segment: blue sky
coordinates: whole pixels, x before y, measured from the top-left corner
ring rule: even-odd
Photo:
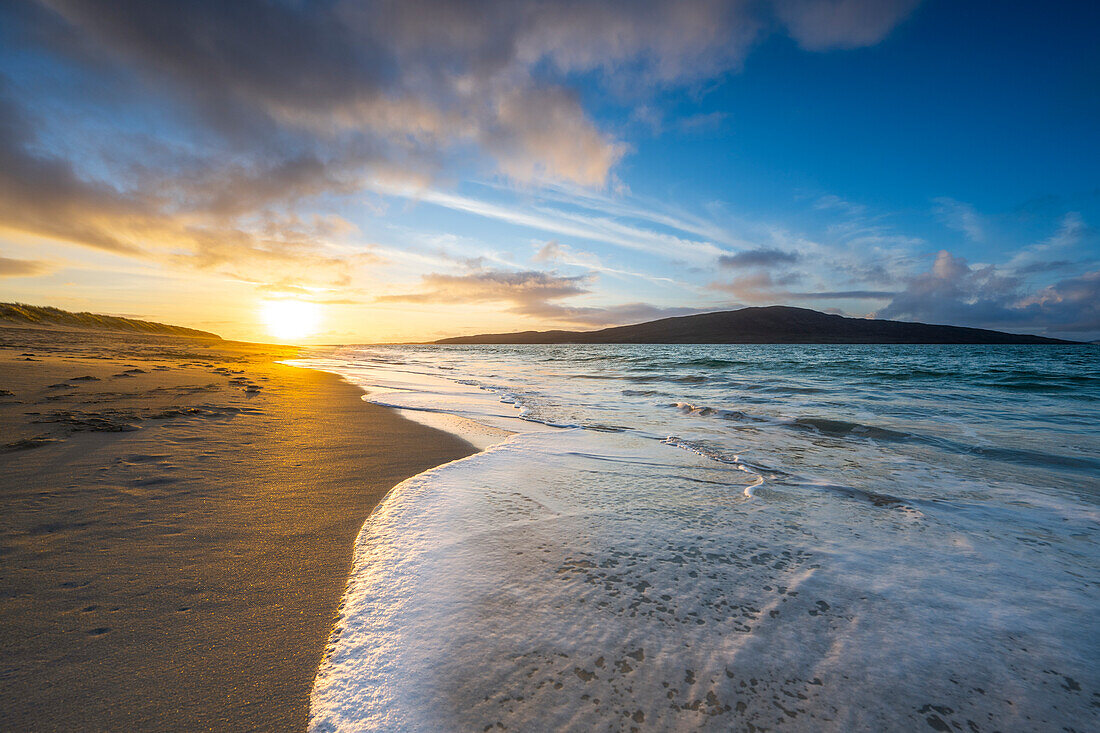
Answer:
[[[745,305],[787,304],[845,313],[1100,339],[1100,82],[1100,10],[1095,3],[958,2],[903,0],[776,0],[772,2],[414,3],[101,3],[68,1],[7,7],[0,72],[0,273],[5,299],[159,318],[246,338],[260,337],[257,302],[278,298],[317,304],[323,314],[316,341],[415,339],[492,330],[593,327]]]

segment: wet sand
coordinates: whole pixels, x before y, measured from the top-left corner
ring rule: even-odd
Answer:
[[[307,724],[309,693],[350,568],[354,539],[370,511],[392,486],[413,474],[472,453],[471,445],[360,400],[361,391],[331,375],[272,363],[295,354],[293,349],[188,338],[0,327],[0,716],[5,730],[303,730]]]

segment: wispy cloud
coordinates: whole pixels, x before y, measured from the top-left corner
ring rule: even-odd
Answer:
[[[622,223],[607,216],[592,216],[541,207],[526,207],[511,206],[428,188],[421,189],[376,182],[372,185],[376,191],[508,223],[552,234],[578,238],[647,253],[655,256],[666,257],[673,253],[680,257],[704,261],[712,259],[721,254],[722,250],[710,242],[690,239]]]
[[[801,281],[802,277],[796,273],[776,276],[768,272],[758,272],[723,281],[717,281],[710,284],[711,289],[728,293],[735,297],[739,302],[758,304],[780,304],[792,301],[865,300],[887,300],[897,295],[895,291],[872,290],[835,290],[805,291],[791,290],[791,286]]]
[[[527,310],[526,315],[536,316],[559,325],[578,327],[602,327],[633,324],[662,318],[691,315],[709,310],[695,307],[664,307],[642,302],[634,302],[605,307],[590,307],[572,306],[555,303],[545,303]]]
[[[1047,259],[1059,252],[1063,256],[1085,242],[1088,238],[1097,239],[1097,232],[1088,226],[1079,212],[1071,211],[1063,216],[1056,231],[1049,237],[1039,242],[1027,246],[1016,252],[1006,265],[1008,269],[1016,271],[1020,274],[1030,274],[1058,269],[1072,263],[1066,260],[1054,261]],[[1096,255],[1088,259],[1095,260]]]
[[[945,197],[935,199],[936,206],[935,212],[942,222],[949,227],[965,234],[971,241],[980,243],[986,240],[985,224],[982,218],[973,207],[969,204]]]
[[[52,272],[55,268],[49,263],[36,260],[29,260],[9,258],[0,256],[0,277],[34,277],[43,275]]]
[[[732,268],[767,267],[784,264],[795,263],[799,258],[798,253],[774,249],[757,249],[747,250],[730,255],[721,255],[718,259],[718,264],[723,267]]]
[[[421,289],[414,293],[388,295],[377,298],[380,302],[444,303],[466,303],[511,302],[521,307],[588,293],[587,285],[592,279],[590,275],[562,276],[552,272],[532,271],[511,272],[492,270],[463,275],[454,275],[435,273],[424,275],[421,281]]]
[[[467,305],[503,304],[508,312],[564,326],[604,326],[638,322],[663,317],[701,312],[699,307],[663,307],[641,302],[601,306],[573,305],[562,301],[590,294],[594,279],[592,275],[564,276],[554,272],[487,270],[463,275],[431,274],[422,277],[418,291],[408,293],[379,296],[377,302],[444,303]]]
[[[554,240],[550,240],[539,247],[532,259],[535,262],[555,262],[565,265],[579,267],[616,277],[640,279],[657,285],[674,286],[689,291],[694,288],[690,283],[673,278],[649,274],[642,272],[608,266],[595,254],[578,250]]]

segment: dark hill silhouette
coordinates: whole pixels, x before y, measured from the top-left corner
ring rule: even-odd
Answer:
[[[1029,335],[1019,335],[983,329],[896,321],[853,318],[827,314],[808,309],[783,306],[769,306],[669,318],[639,324],[588,331],[531,331],[446,338],[433,342],[439,344],[564,344],[633,343],[674,344],[703,343],[714,344],[731,343],[974,344],[1067,344],[1076,342]]]

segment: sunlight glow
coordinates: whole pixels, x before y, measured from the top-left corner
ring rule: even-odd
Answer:
[[[260,315],[270,334],[279,339],[296,340],[312,335],[321,321],[321,307],[315,303],[293,300],[269,300],[261,302]]]

